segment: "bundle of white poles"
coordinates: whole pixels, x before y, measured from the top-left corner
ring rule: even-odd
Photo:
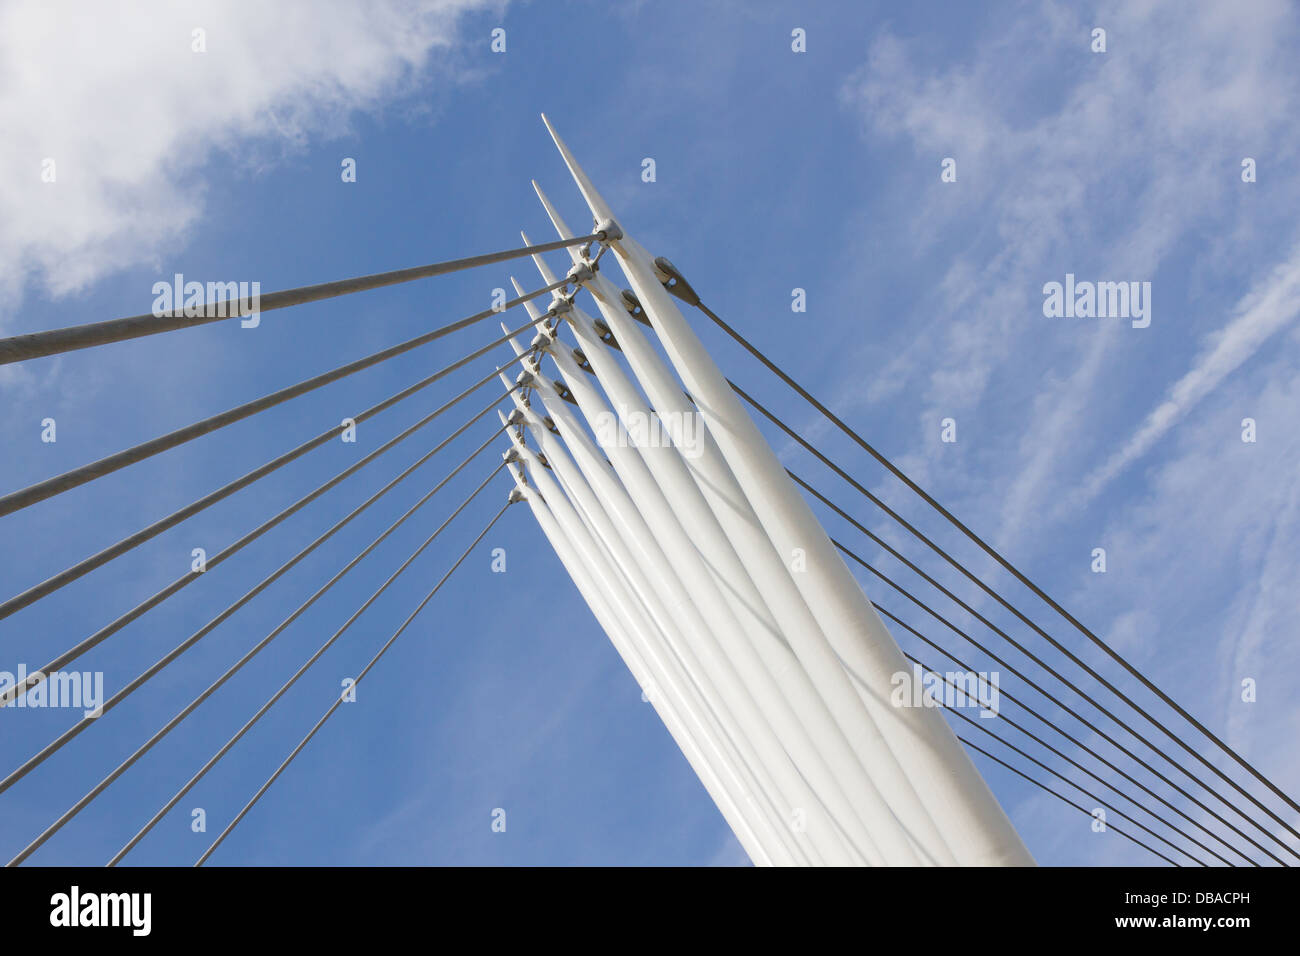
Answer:
[[[558,291],[552,306],[559,318],[516,351],[536,347],[518,381],[503,378],[516,404],[507,459],[517,486],[563,565],[749,856],[756,865],[1029,865],[1034,862],[998,802],[937,709],[891,706],[891,678],[911,668],[802,496],[679,310],[650,254],[632,239],[552,128],[553,137],[600,231],[613,238],[594,270],[587,249],[571,247],[573,286],[590,294],[600,319]],[[539,188],[537,192],[560,239],[574,236]],[[631,302],[609,275],[615,260],[636,300]],[[558,277],[536,256],[545,283]]]

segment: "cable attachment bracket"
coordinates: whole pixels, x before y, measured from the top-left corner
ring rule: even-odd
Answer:
[[[599,235],[601,243],[605,245],[615,242],[624,238],[624,233],[616,220],[611,218],[596,223],[594,232]]]
[[[535,370],[541,357],[541,353],[550,349],[556,338],[555,330],[544,324],[538,328],[529,346],[529,351],[533,353],[525,362]]]
[[[655,271],[666,291],[690,305],[696,306],[700,304],[700,297],[671,262],[664,257],[657,257],[654,261]]]
[[[527,389],[536,387],[536,380],[533,371],[528,368],[523,368],[518,374],[516,378],[516,386]],[[515,409],[513,414],[518,413],[518,409]]]
[[[575,286],[575,290],[583,286],[583,284],[592,280],[595,274],[591,264],[587,262],[580,262],[574,264],[566,275],[566,282]]]
[[[625,309],[633,319],[650,328],[650,322],[645,314],[639,299],[631,289],[624,289],[621,293],[622,304]]]

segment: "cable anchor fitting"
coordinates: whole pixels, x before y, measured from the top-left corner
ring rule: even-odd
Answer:
[[[624,308],[633,319],[650,328],[650,322],[645,314],[638,297],[629,289],[624,289],[621,294],[622,302]]]
[[[554,330],[549,328],[544,323],[537,331],[529,346],[529,350],[534,353],[527,361],[535,369],[539,361],[541,352],[549,350],[556,338]]]
[[[624,234],[617,221],[611,218],[600,222],[596,222],[594,231],[599,237],[602,244],[606,245],[615,242],[624,238]]]
[[[583,262],[573,264],[566,276],[566,282],[575,286],[575,291],[585,283],[594,278],[595,273],[590,263]]]
[[[664,257],[657,257],[654,261],[655,271],[666,291],[690,305],[696,306],[700,304],[700,297],[671,262]]]

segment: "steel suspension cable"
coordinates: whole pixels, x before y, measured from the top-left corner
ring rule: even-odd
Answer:
[[[318,538],[248,592],[122,688],[101,707],[96,717],[84,717],[44,748],[0,781],[1,794],[131,694],[230,616],[354,517],[371,502],[367,502]],[[336,582],[462,470],[505,429],[498,429],[399,518],[365,550],[278,626],[267,639],[267,643],[303,613]],[[418,462],[407,470],[412,471],[422,462]],[[389,484],[395,485],[405,474]]]
[[[0,365],[42,357],[199,325],[248,314],[249,299],[228,299],[204,304],[204,315],[187,317],[180,306],[162,315],[148,314],[14,336],[0,339]],[[586,237],[557,241],[404,269],[272,292],[258,296],[257,309],[259,313],[458,271],[568,247],[588,241],[603,241],[605,234],[601,232]]]
[[[341,433],[344,425],[334,427],[273,460],[212,492],[200,499],[14,597],[0,605],[0,620],[10,615],[174,526],[329,441]],[[540,318],[530,321],[509,334],[495,339],[461,359],[354,417],[355,423],[360,423],[453,372],[546,319],[549,313],[544,313]]]
[[[1252,840],[1201,802],[1114,737],[966,632],[941,615],[894,580],[871,565],[846,545],[832,538],[832,543],[844,554],[899,593],[955,634],[1005,668],[1047,700],[1057,706],[1158,779],[1258,847]],[[793,472],[788,472],[795,481],[901,563],[990,630],[1044,668],[1051,675],[1092,704],[1139,740],[1151,746],[1144,738],[1119,720],[1017,642],[1007,633],[863,525]],[[1249,862],[1250,858],[1142,784],[1137,785]],[[1114,770],[1118,769],[1103,757],[1070,736],[1054,724],[1044,722]],[[1237,812],[1275,840],[1274,836],[1250,818]]]
[[[15,684],[0,694],[0,707],[6,706],[46,678],[49,673],[58,670],[210,571],[394,446],[490,381],[493,376],[487,376],[373,451],[208,559],[202,572],[191,570],[97,631],[26,678],[21,684]],[[320,543],[352,519],[499,404],[501,400],[495,399],[418,460],[313,545]],[[240,601],[249,600],[272,582],[273,578],[265,581]],[[278,573],[288,572],[291,562]],[[233,613],[242,603],[227,610]]]
[[[1047,700],[1056,705],[1080,723],[1120,752],[1146,770],[1172,790],[1185,797],[1199,808],[1204,810],[1211,817],[1222,823],[1230,830],[1258,849],[1272,860],[1281,864],[1280,860],[1254,840],[1235,826],[1199,800],[1194,796],[1158,770],[1123,744],[1087,718],[1051,692],[1033,679],[983,644],[954,624],[923,601],[883,572],[874,567],[854,551],[835,539],[831,538],[832,544],[838,548],[872,574],[906,598],[944,626],[971,645],[1006,669],[1012,675],[1021,680]],[[880,538],[869,531],[838,506],[800,477],[789,471],[790,477],[804,488],[842,517],[873,541],[916,574],[951,601],[999,636],[1014,648],[1020,650],[1027,657],[1038,664],[1052,676],[1077,693],[1091,704],[1112,719],[1131,734],[1151,747],[1147,740],[1113,715],[1090,697],[1055,671],[1046,663],[1042,662],[1007,633],[990,620],[985,617],[947,588],[934,579],[919,567],[890,546]],[[1044,723],[1051,727],[1068,740],[1082,748],[1110,768],[1124,775],[1129,780],[1150,796],[1164,804],[1180,816],[1217,840],[1250,864],[1254,865],[1258,864],[1221,836],[1184,812],[1176,806],[1134,778],[1127,774],[1094,750],[1081,743],[1068,734],[1055,724],[1044,719]],[[1276,841],[1278,837],[1271,834],[1257,823],[1235,808],[1231,808],[1245,819],[1267,834]],[[913,629],[893,618],[894,622],[899,623],[914,633]],[[917,634],[921,640],[927,640],[925,636]],[[1174,763],[1166,755],[1165,760]],[[1277,841],[1286,849],[1286,844]],[[879,606],[872,602],[879,611]],[[1209,853],[1209,848],[1202,847]],[[950,652],[942,652],[951,656]],[[886,610],[880,612],[888,614]],[[1175,762],[1173,766],[1179,766]],[[1183,770],[1184,775],[1188,772]]]
[[[1008,763],[980,747],[958,733],[958,738],[963,744],[1015,773],[1024,779],[1090,817],[1092,816],[1090,811]],[[1108,828],[1174,866],[1179,865],[1153,848],[1127,833],[1113,826]]]
[[[882,572],[872,566],[844,544],[831,539],[839,550],[892,588],[916,606],[1033,689],[1041,696],[1058,707],[1179,793],[1197,803],[1195,799],[1108,734],[1041,686]],[[1165,806],[1253,865],[1253,861],[1241,851],[1112,762],[1007,691],[1003,691],[1004,695],[1040,722],[1136,786],[1146,794]],[[967,670],[972,670],[951,651],[939,645],[873,601],[876,609],[922,641]],[[1177,832],[1228,865],[1234,865],[1184,831]],[[1081,765],[1074,763],[1079,768],[1107,786],[1112,786]],[[1172,829],[1177,829],[1174,825],[1156,817]],[[1134,799],[1124,795],[1130,802],[1140,806]],[[1029,731],[1019,728],[1027,735],[1033,737]],[[1143,810],[1156,816],[1148,807]],[[1073,764],[1070,757],[1062,757]]]
[[[194,865],[201,866],[212,854],[304,748],[344,700],[341,693],[317,722],[208,848]],[[380,659],[493,527],[509,506],[509,500],[494,516],[469,546],[359,673],[352,686],[356,686]]]
[[[838,540],[831,538],[832,543],[844,554],[938,622],[1021,680],[1047,700],[1060,708],[1169,786],[1196,803],[1195,799],[1104,731],[931,607]],[[1254,861],[1176,806],[1005,689],[1002,694],[1036,719],[1167,807],[1253,865]],[[1143,810],[1165,825],[1227,865],[1234,865],[1189,834],[1142,805],[1087,768],[1076,762],[1010,719],[1003,717],[1005,721]],[[877,603],[871,601],[876,610],[967,671],[974,671],[952,651],[943,647]],[[892,554],[992,629],[997,628],[887,545],[879,542]],[[793,478],[819,498],[820,494],[791,472]],[[844,514],[838,507],[821,498],[839,513]]]
[[[0,695],[0,708],[8,705],[46,678],[49,672],[58,670],[162,603],[277,526],[371,462],[489,382],[492,376],[486,376],[385,443],[287,507],[209,558],[202,571],[189,571],[116,618],[82,641],[31,674],[20,684],[14,684]],[[500,398],[496,399],[450,434],[372,497],[304,551],[302,557],[366,509],[418,467],[449,444],[500,403]],[[239,601],[248,601],[296,563],[296,559],[267,580]],[[231,615],[243,604],[227,609]]]
[[[1099,775],[1049,743],[1012,718],[1000,713],[997,717],[1046,750],[1096,781],[1225,865],[1234,867],[1238,865],[1225,858],[1199,840]],[[968,673],[975,672],[951,651],[941,646],[910,625],[879,605],[874,605],[878,611],[930,647],[951,660]],[[1050,728],[1081,749],[1096,756],[1091,750],[1013,694],[1000,688],[1000,695],[1018,706],[1040,723]],[[1098,760],[1160,801],[1160,798],[1103,757]],[[1237,851],[1249,863],[1256,864]],[[905,652],[909,659],[917,660]],[[1172,845],[1164,837],[1159,838]],[[1175,846],[1181,852],[1188,852]],[[1197,858],[1197,863],[1205,864]],[[1014,746],[1004,740],[1008,746]]]
[[[455,510],[344,623],[254,714],[113,857],[107,865],[114,866],[151,830],[262,717],[374,602],[478,495],[506,464],[502,460]],[[505,511],[504,505],[497,517]]]
[[[1061,616],[1087,639],[1209,740],[1221,751],[1272,792],[1294,811],[1300,812],[1300,805],[1184,708],[1069,612],[915,482],[739,333],[699,300],[696,295],[693,304],[727,334],[841,431],[940,514],[951,524]],[[1257,801],[1197,751],[1172,733],[1144,709],[1124,695],[1118,696],[1190,754],[1253,802]],[[1292,833],[1297,832],[1283,822]]]
[[[10,514],[247,418],[260,412],[398,356],[561,287],[571,281],[567,278],[508,301],[501,306],[488,309],[274,392],[98,460],[0,497],[0,517]],[[476,354],[461,361],[472,361]]]
[[[1254,843],[1250,838],[1206,806],[1172,780],[1168,778],[1149,763],[1116,740],[1078,711],[1062,700],[1022,671],[988,648],[941,614],[887,575],[868,564],[861,556],[832,538],[833,544],[856,562],[910,601],[956,635],[1003,667],[1013,676],[1020,679],[1040,695],[1055,705],[1109,744],[1163,783],[1187,799],[1226,826],[1269,856],[1270,852]],[[1159,801],[1192,825],[1223,845],[1254,866],[1259,865],[1248,856],[1208,827],[1173,804],[1158,793],[1104,757],[1065,730],[1042,715],[1023,702],[1012,696],[1010,692],[1006,692],[1006,697],[1016,702],[1046,726],[1051,728],[1073,744],[1123,777],[1153,799]],[[914,628],[872,602],[872,606],[894,622],[937,650],[945,656],[957,660],[953,653],[936,644]],[[1218,857],[1209,847],[1199,843],[1200,847]],[[1195,844],[1195,838],[1189,834],[1183,834]],[[1277,857],[1270,857],[1281,864]],[[978,613],[974,617],[981,617]],[[1227,864],[1228,860],[1222,860]]]
[[[737,385],[730,383],[736,392],[754,408],[834,472],[945,561],[1096,680],[1162,730],[1165,735],[1179,742],[1184,750],[1191,750],[1175,734],[1130,700],[1116,687],[1057,641],[947,552],[867,489],[773,413]],[[1144,736],[1061,675],[1022,645],[1015,644],[1019,650],[1073,690],[1230,809],[1259,829],[1290,853],[1300,858],[1300,854],[1182,764],[1176,761]],[[1300,839],[1300,834],[1269,808],[1212,764],[1197,755],[1200,760],[1274,821]],[[1261,847],[1262,852],[1273,855]]]
[[[1016,746],[990,729],[984,724],[945,702],[936,700],[947,712],[980,730],[985,734],[1022,757],[1030,761],[1099,804],[1105,803],[1102,798],[1084,788],[1047,764]],[[1206,867],[1206,863],[1157,832],[1115,807],[1106,807],[1113,813],[1130,822],[1154,838],[1159,840],[1199,865]],[[929,674],[938,677],[960,694],[967,693],[953,681],[951,676],[939,673],[911,654],[904,654],[914,664]],[[1166,860],[1178,866],[1174,861],[1162,856]]]
[[[458,466],[414,504],[260,641],[249,650],[134,752],[98,783],[6,865],[13,866],[20,864],[124,773],[267,646],[414,514],[505,430],[504,425],[495,431]],[[123,697],[144,681],[140,681],[119,696]],[[179,648],[176,653],[193,643],[194,638]]]

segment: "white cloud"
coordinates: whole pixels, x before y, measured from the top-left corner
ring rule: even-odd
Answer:
[[[112,271],[151,258],[200,227],[204,209],[203,183],[196,173],[214,154],[290,148],[311,136],[342,133],[350,111],[374,106],[449,56],[458,17],[486,0],[388,0],[363,4],[325,0],[245,0],[160,3],[98,2],[70,8],[37,0],[9,0],[0,7],[0,237],[0,301],[13,304],[32,283],[56,296],[70,293]],[[206,53],[192,51],[194,29],[205,30]],[[42,182],[42,162],[54,159],[56,182]]]

